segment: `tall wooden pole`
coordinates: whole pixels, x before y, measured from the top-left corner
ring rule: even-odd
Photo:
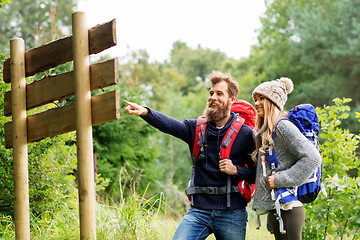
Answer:
[[[25,240],[30,239],[29,205],[29,195],[28,172],[28,157],[27,140],[26,105],[26,90],[25,67],[25,53],[24,40],[19,38],[10,39],[11,79],[11,88],[12,92],[11,96],[12,100],[13,142],[13,159],[15,203],[15,238],[18,239]]]
[[[80,220],[80,239],[96,239],[96,222],[95,209],[96,197],[94,177],[93,151],[92,134],[91,103],[90,80],[88,40],[88,30],[86,22],[86,15],[82,12],[75,12],[72,16],[73,44],[74,63],[75,83],[76,120],[77,153],[78,159],[79,204]]]

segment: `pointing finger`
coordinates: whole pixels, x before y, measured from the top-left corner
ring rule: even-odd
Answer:
[[[123,100],[126,104],[130,106],[134,106],[135,104],[126,100]]]

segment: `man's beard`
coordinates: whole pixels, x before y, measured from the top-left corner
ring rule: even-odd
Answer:
[[[207,104],[206,108],[204,112],[205,117],[207,117],[208,121],[213,122],[221,120],[228,116],[229,112],[231,107],[230,100],[229,100],[224,104],[214,100],[210,101],[208,101]],[[209,107],[215,103],[216,101],[217,108]]]

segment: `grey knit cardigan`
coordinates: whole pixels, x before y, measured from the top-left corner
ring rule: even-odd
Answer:
[[[313,144],[305,137],[293,123],[287,120],[281,120],[278,124],[275,131],[275,151],[278,162],[278,167],[275,174],[275,183],[278,188],[297,186],[302,185],[311,175],[321,163],[321,158],[320,154]],[[252,208],[255,210],[261,210],[261,211],[274,209],[274,202],[271,198],[271,194],[266,183],[266,177],[263,176],[263,171],[260,156],[260,152],[257,157],[256,178],[256,182],[255,193],[253,199],[253,204]],[[266,172],[267,176],[271,174],[271,170],[268,164],[266,164]]]

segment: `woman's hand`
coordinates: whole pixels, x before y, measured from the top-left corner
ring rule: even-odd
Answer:
[[[273,189],[277,188],[276,184],[275,183],[275,175],[271,175],[267,177],[266,181],[269,189]]]
[[[230,175],[236,175],[238,173],[237,168],[232,162],[230,159],[223,159],[219,161],[219,167],[221,172],[224,172]]]

